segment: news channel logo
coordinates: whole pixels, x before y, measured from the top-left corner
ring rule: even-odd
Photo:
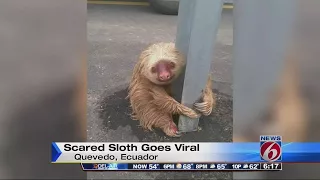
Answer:
[[[282,160],[282,149],[281,145],[282,141],[282,137],[277,135],[264,135],[260,136],[260,159],[263,161],[271,162],[280,161]]]
[[[102,170],[118,170],[118,164],[116,163],[110,163],[104,164],[100,163],[102,164],[93,164],[93,169]]]

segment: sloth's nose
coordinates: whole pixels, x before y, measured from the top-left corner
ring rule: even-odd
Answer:
[[[165,81],[170,79],[170,73],[166,72],[164,72],[159,75],[159,79],[162,81]]]

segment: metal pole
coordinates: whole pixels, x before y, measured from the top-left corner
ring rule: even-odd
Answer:
[[[220,0],[181,0],[179,9],[177,34],[176,45],[179,50],[187,57],[187,63],[185,72],[181,103],[189,107],[193,107],[193,104],[198,100],[201,95],[201,91],[204,89],[210,70],[211,62],[213,58],[213,54],[216,37],[220,21],[223,2]],[[180,116],[179,121],[179,131],[184,132],[190,132],[198,129],[198,123],[199,119],[191,119],[184,116]],[[180,90],[176,90],[176,92]]]
[[[269,0],[267,1],[245,0],[234,1],[234,48],[233,52],[234,62],[234,89],[233,93],[234,105],[233,118],[234,138],[239,135],[245,137],[249,136],[247,132],[251,132],[250,128],[258,119],[260,114],[266,109],[272,94],[280,78],[281,73],[288,46],[288,42],[293,18],[294,3],[289,0]],[[252,179],[263,178],[261,173],[234,173],[234,179]],[[258,136],[252,140],[258,141]]]

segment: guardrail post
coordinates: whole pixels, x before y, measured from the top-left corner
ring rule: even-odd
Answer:
[[[178,24],[176,42],[176,47],[184,54],[187,59],[187,63],[185,71],[185,76],[180,78],[179,80],[183,85],[178,83],[178,85],[175,89],[176,98],[181,101],[181,103],[189,107],[193,107],[193,105],[201,95],[201,91],[204,89],[210,70],[211,61],[213,60],[213,54],[216,36],[220,21],[223,2],[220,0],[181,0],[179,7]],[[199,119],[191,119],[184,116],[180,116],[179,121],[179,131],[184,132],[190,132],[198,129],[198,123]]]

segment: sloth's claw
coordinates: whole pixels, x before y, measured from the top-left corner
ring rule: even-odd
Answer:
[[[170,127],[165,128],[164,131],[167,136],[174,137],[180,137],[182,135],[180,131],[179,133],[177,126],[173,123],[175,122],[171,122],[169,126]]]
[[[199,103],[195,103],[194,105],[195,109],[202,113],[202,114],[206,116],[210,115],[212,111],[212,107],[210,106],[208,102],[203,102]]]
[[[195,119],[200,117],[200,114],[199,114],[193,110],[192,109],[188,109],[190,110],[184,114],[186,116],[190,118]]]
[[[209,105],[208,102],[203,102],[201,103],[195,103],[194,105],[195,107],[200,109],[203,108],[207,107]]]
[[[182,133],[181,135],[181,132],[177,131],[174,135],[173,137],[181,137]]]

